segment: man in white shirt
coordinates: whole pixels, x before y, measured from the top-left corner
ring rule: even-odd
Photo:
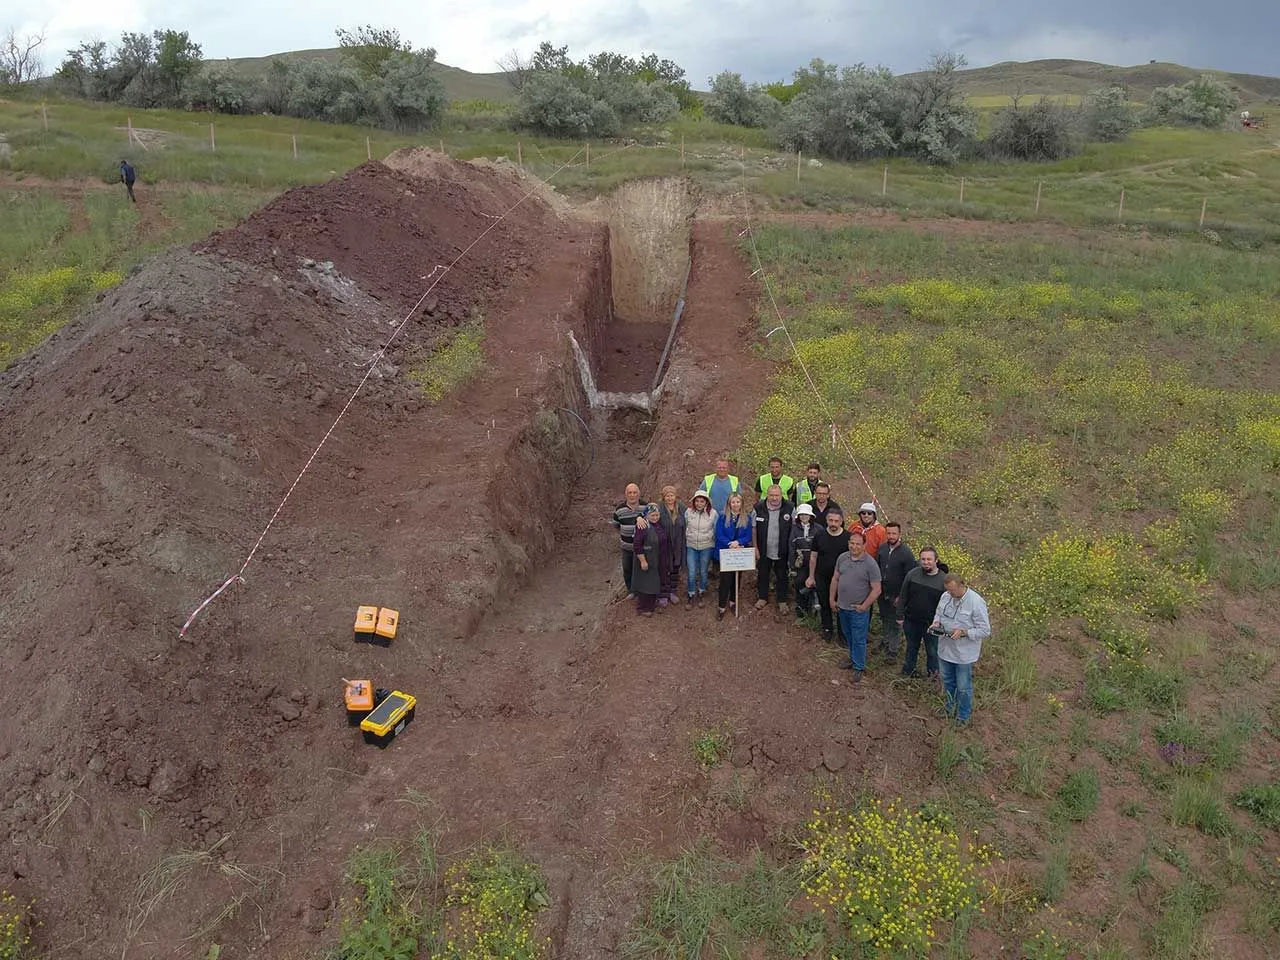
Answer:
[[[945,693],[945,715],[954,717],[955,725],[960,728],[968,724],[972,713],[973,691],[973,666],[980,656],[982,642],[992,634],[987,604],[977,592],[967,586],[963,577],[956,573],[948,573],[944,579],[945,592],[939,600],[931,630],[938,634],[938,653],[941,676]]]

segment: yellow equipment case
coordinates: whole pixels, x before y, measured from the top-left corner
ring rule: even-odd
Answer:
[[[413,719],[416,706],[416,697],[397,690],[391,692],[360,724],[364,741],[384,749]]]

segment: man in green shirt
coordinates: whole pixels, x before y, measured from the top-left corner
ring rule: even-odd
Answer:
[[[757,499],[763,499],[767,496],[769,488],[776,485],[780,488],[783,498],[794,503],[792,493],[795,487],[795,482],[793,478],[783,473],[783,461],[777,457],[772,457],[769,461],[769,473],[763,474],[757,479],[756,486]]]

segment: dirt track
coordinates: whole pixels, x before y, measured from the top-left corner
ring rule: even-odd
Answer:
[[[6,486],[0,567],[7,714],[27,719],[0,732],[6,884],[38,899],[57,956],[199,956],[205,944],[185,940],[231,900],[253,903],[217,929],[225,958],[313,956],[338,899],[341,863],[354,844],[407,830],[406,788],[430,797],[451,848],[504,833],[540,863],[553,881],[558,956],[589,958],[614,951],[641,892],[624,865],[634,851],[660,856],[705,833],[734,849],[768,841],[807,810],[810,770],[878,771],[891,752],[899,769],[919,769],[926,754],[915,724],[891,728],[885,694],[844,685],[805,634],[764,614],[716,624],[712,610],[671,609],[649,622],[613,600],[618,580],[615,539],[604,520],[626,480],[640,478],[649,497],[666,481],[687,492],[719,451],[734,445],[768,386],[769,364],[749,354],[755,295],[726,223],[695,223],[688,307],[657,424],[636,413],[590,418],[568,358],[565,333],[572,328],[608,370],[611,265],[605,231],[529,199],[479,243],[415,314],[290,501],[247,574],[179,642],[176,630],[192,607],[238,565],[390,330],[415,303],[425,281],[524,196],[525,186],[499,171],[457,167],[430,181],[370,164],[333,183],[290,192],[234,230],[154,261],[51,342],[0,377],[0,464]],[[478,309],[487,318],[489,373],[453,400],[426,408],[402,375],[412,349]],[[384,753],[360,745],[342,718],[339,678],[364,672],[418,694],[422,702],[410,733]],[[174,850],[215,846],[224,869],[197,871],[156,911],[135,896],[140,876]],[[353,646],[348,625],[359,602],[399,606],[404,624],[390,651]],[[725,724],[736,730],[734,766],[707,776],[690,759],[695,731]],[[651,329],[624,340],[618,375],[653,369],[662,339]],[[723,800],[730,776],[745,784],[745,807]],[[592,446],[568,409],[589,419]]]

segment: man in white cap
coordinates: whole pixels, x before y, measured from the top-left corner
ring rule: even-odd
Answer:
[[[798,620],[808,613],[815,613],[819,609],[815,592],[806,586],[809,569],[809,556],[812,550],[814,537],[821,526],[816,521],[813,506],[809,503],[804,503],[797,507],[791,528],[787,552],[787,567],[793,578],[796,591],[795,615]]]
[[[848,528],[850,532],[860,532],[863,536],[867,554],[873,558],[877,557],[880,546],[886,541],[887,533],[883,525],[878,522],[876,505],[871,502],[865,502],[859,507],[857,519],[850,521]]]

